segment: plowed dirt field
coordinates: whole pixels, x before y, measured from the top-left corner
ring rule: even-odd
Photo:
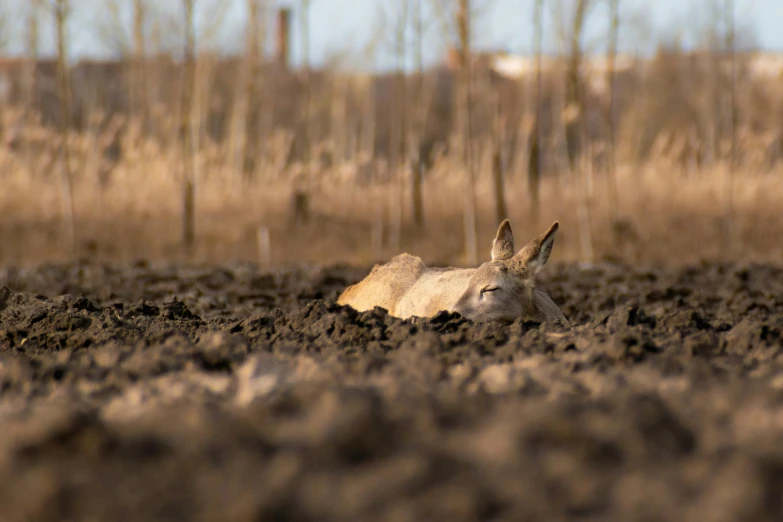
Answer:
[[[474,324],[445,313],[423,322],[400,321],[379,310],[361,313],[334,304],[341,289],[365,276],[369,267],[305,267],[262,273],[249,264],[217,267],[151,266],[142,263],[123,267],[73,264],[0,272],[0,521],[265,521],[269,520],[440,521],[780,521],[783,511],[783,268],[713,264],[650,270],[610,265],[584,270],[574,265],[548,265],[540,283],[575,326],[570,331],[530,322]]]

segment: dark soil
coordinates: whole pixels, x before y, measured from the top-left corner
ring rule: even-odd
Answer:
[[[335,305],[337,293],[367,272],[353,267],[304,268],[262,275],[252,266],[186,268],[139,265],[119,269],[85,264],[0,271],[0,338],[0,521],[238,521],[294,520],[559,521],[779,521],[783,513],[783,268],[708,264],[687,268],[648,271],[616,266],[582,270],[573,266],[549,266],[541,283],[576,326],[570,331],[530,322],[475,324],[445,313],[424,322],[399,321],[378,310],[362,313]]]

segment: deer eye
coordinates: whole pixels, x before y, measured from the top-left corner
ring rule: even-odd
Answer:
[[[480,292],[482,294],[486,293],[493,292],[499,289],[499,287],[491,287],[487,286],[487,287],[482,288]]]

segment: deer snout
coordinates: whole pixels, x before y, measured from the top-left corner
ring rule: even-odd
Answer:
[[[452,307],[451,311],[459,313],[463,317],[470,320],[475,320],[475,307],[472,305],[470,297],[467,295],[463,295]]]

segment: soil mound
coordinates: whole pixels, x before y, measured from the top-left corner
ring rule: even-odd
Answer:
[[[619,520],[781,520],[783,509],[783,269],[773,266],[705,264],[677,269],[643,270],[608,265],[585,270],[571,264],[549,266],[541,284],[575,326],[570,330],[529,322],[475,324],[447,312],[425,321],[400,321],[379,309],[362,313],[334,304],[340,290],[364,276],[366,269],[346,267],[303,267],[260,274],[250,265],[207,267],[137,265],[121,267],[80,264],[0,270],[0,514],[2,521],[109,520],[117,521],[406,520]]]

